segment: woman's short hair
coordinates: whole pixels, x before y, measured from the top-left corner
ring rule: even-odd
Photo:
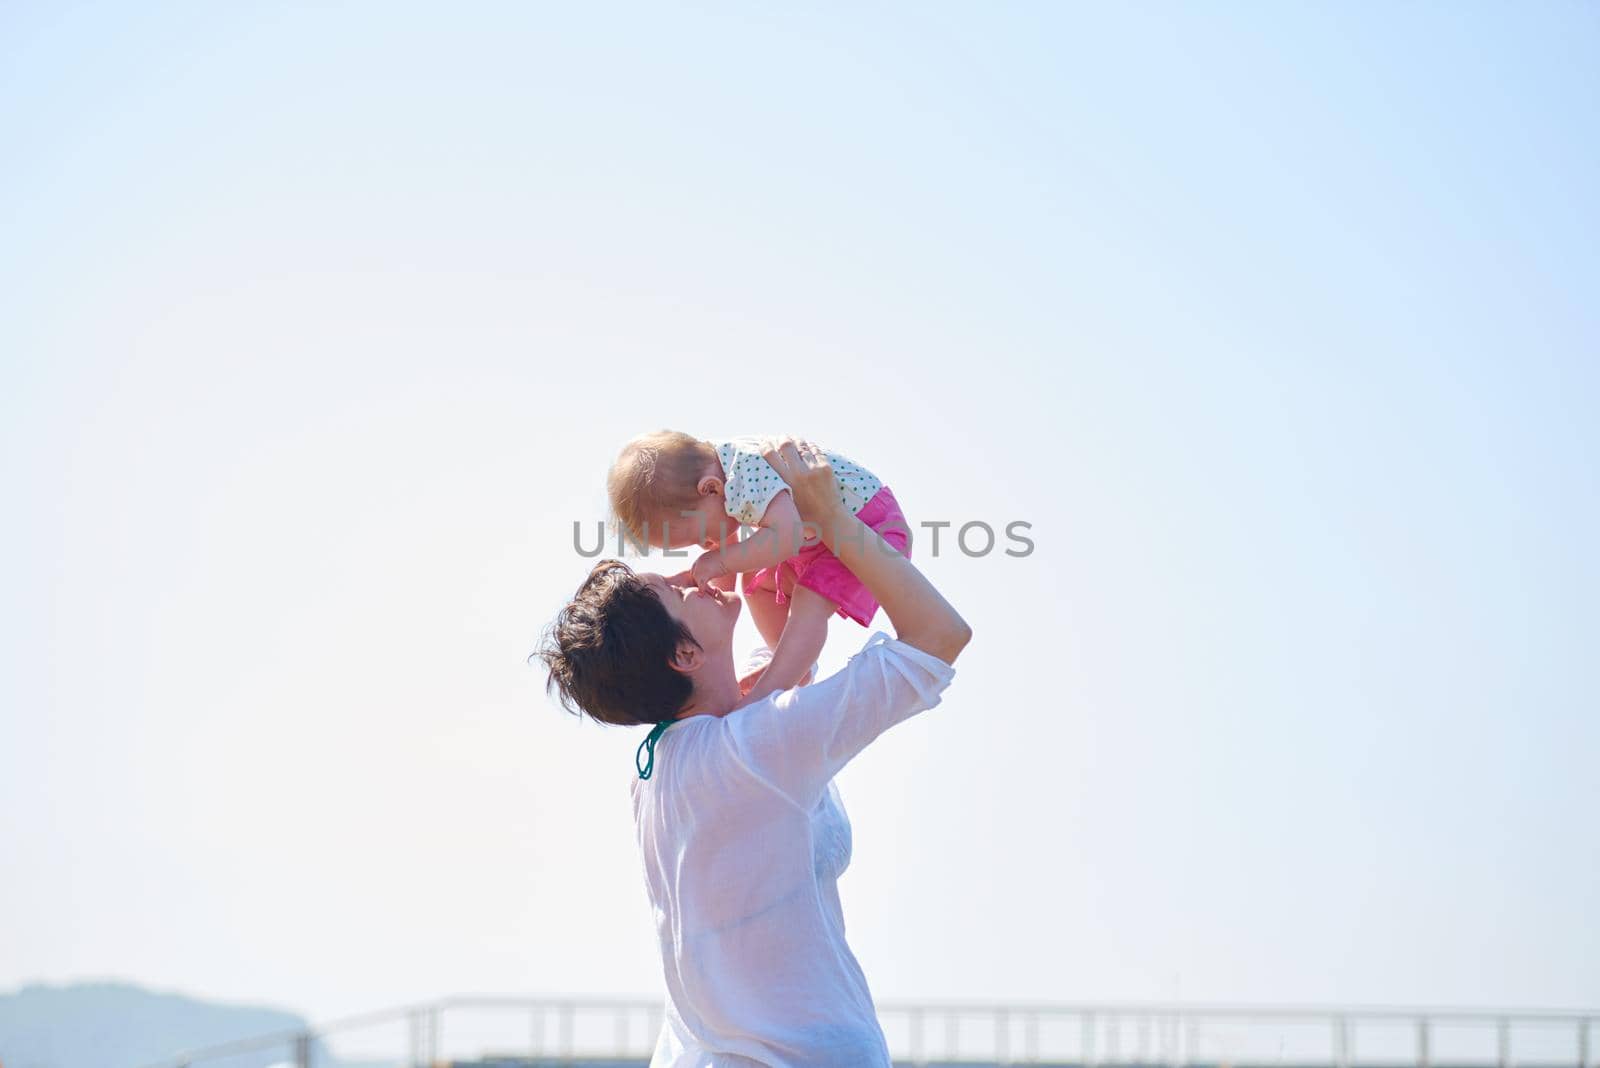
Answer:
[[[547,691],[557,691],[562,707],[604,723],[626,725],[656,723],[677,717],[692,693],[690,677],[674,669],[670,664],[681,642],[698,645],[689,629],[670,615],[654,589],[627,565],[617,559],[598,562],[547,631],[537,655],[548,669]]]

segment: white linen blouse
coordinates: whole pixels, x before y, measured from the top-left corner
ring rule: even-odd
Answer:
[[[696,715],[676,722],[657,741],[651,778],[632,782],[636,833],[658,934],[667,991],[664,1019],[650,1068],[890,1066],[890,1059],[865,976],[847,944],[837,884],[851,857],[851,829],[833,777],[855,755],[892,725],[937,705],[955,670],[931,655],[877,631],[839,673],[812,685],[784,691],[724,716]]]

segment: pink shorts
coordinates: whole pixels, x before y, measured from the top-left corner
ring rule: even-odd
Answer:
[[[781,580],[785,569],[793,575],[795,585],[813,590],[833,602],[839,615],[853,619],[864,627],[869,626],[878,608],[878,603],[862,582],[820,541],[772,568],[763,568],[747,576],[749,589],[757,589],[768,583],[775,591],[778,604],[788,603]],[[910,559],[909,526],[890,488],[883,485],[856,516],[903,555]]]

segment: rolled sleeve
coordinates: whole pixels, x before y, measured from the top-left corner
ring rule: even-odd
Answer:
[[[917,713],[937,706],[955,673],[950,664],[878,631],[838,673],[813,685],[786,691],[723,717],[727,741],[737,759],[756,775],[807,811],[817,803],[830,780],[857,754],[887,729]]]

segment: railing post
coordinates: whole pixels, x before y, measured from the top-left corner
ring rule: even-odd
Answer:
[[[294,1063],[297,1068],[311,1068],[311,1035],[308,1031],[296,1036],[294,1043]]]
[[[910,1013],[910,1050],[912,1063],[920,1068],[925,1068],[926,1062],[923,1055],[924,1043],[924,1016],[922,1008],[913,1008]]]
[[[1039,1058],[1038,1043],[1038,1013],[1029,1011],[1024,1018],[1024,1034],[1025,1058],[1030,1062],[1037,1062]]]
[[[1579,1068],[1588,1068],[1589,1054],[1590,1020],[1584,1019],[1579,1022],[1578,1033]]]
[[[1498,1068],[1510,1068],[1511,1063],[1510,1030],[1509,1019],[1501,1018],[1498,1024]]]
[[[441,1028],[440,1009],[437,1005],[429,1009],[427,1015],[427,1068],[433,1068],[440,1060],[441,1047],[440,1036]]]
[[[571,1002],[564,1002],[561,1008],[561,1035],[560,1044],[563,1063],[570,1065],[572,1061],[574,1045],[574,1020],[576,1009],[575,1004]]]
[[[1430,1034],[1430,1026],[1428,1018],[1422,1017],[1417,1020],[1417,1054],[1418,1068],[1430,1068],[1430,1050],[1429,1046]]]
[[[541,1003],[530,1008],[529,1051],[531,1057],[537,1057],[543,1059],[544,1051],[544,1025],[545,1007]]]
[[[1010,1063],[1009,1046],[1009,1019],[1006,1009],[998,1008],[995,1014],[995,1031],[996,1059],[999,1064],[1005,1065]]]
[[[1086,1012],[1080,1018],[1080,1042],[1082,1046],[1082,1061],[1086,1068],[1096,1068],[1098,1063],[1095,1038],[1096,1028],[1096,1021],[1094,1013]]]

